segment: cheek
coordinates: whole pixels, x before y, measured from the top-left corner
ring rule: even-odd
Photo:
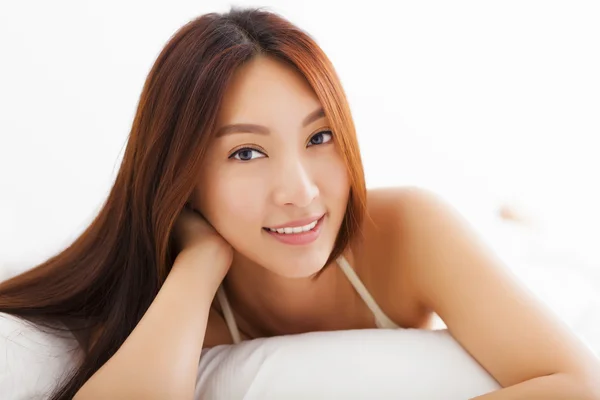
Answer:
[[[214,175],[214,178],[210,180],[206,186],[207,193],[203,196],[205,200],[206,215],[210,222],[221,235],[232,244],[239,241],[253,231],[260,233],[262,218],[264,211],[266,189],[264,183],[247,176],[237,169],[231,168]]]

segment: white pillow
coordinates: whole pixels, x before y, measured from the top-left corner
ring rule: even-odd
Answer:
[[[0,398],[14,400],[46,399],[55,388],[66,379],[69,374],[81,361],[83,355],[77,342],[70,332],[61,333],[60,336],[45,332],[39,328],[20,319],[4,313],[0,313]]]
[[[319,332],[259,339],[243,342],[237,345],[223,345],[204,350],[200,359],[195,399],[327,399],[338,398],[361,399],[426,399],[465,400],[502,388],[456,341],[446,329],[437,331],[409,329],[391,330],[370,329],[362,330]]]
[[[203,350],[199,364],[195,399],[320,399],[343,398],[356,399],[387,398],[421,400],[430,399],[464,400],[499,389],[499,385],[450,335],[447,330],[371,330],[317,332],[245,341],[238,345],[225,345]],[[14,317],[0,313],[0,398],[14,400],[47,398],[49,394],[81,360],[82,354],[74,338],[70,335],[60,338],[42,331]]]

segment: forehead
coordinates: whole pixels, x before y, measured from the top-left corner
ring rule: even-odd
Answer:
[[[294,124],[320,105],[318,98],[303,75],[285,62],[266,56],[258,56],[237,69],[225,92],[218,116],[219,126],[227,123],[260,122],[269,123],[269,120],[291,120]]]

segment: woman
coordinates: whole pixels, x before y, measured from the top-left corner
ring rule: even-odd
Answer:
[[[204,15],[182,27],[161,52],[145,83],[120,171],[105,206],[86,231],[67,249],[35,268],[0,285],[0,311],[55,328],[59,320],[77,337],[84,355],[78,369],[54,394],[53,399],[138,398],[192,398],[198,361],[202,348],[255,338],[312,331],[369,328],[427,328],[436,312],[456,338],[505,389],[480,397],[484,399],[523,398],[600,398],[598,361],[573,334],[527,292],[473,234],[463,219],[435,195],[418,187],[367,191],[351,114],[342,87],[327,57],[309,36],[279,16],[259,10],[233,10],[228,13]]]

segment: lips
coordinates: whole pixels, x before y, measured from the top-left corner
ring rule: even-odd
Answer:
[[[321,219],[324,215],[324,213],[305,218],[293,221],[288,222],[283,224],[274,226],[266,227],[266,229],[274,230],[288,228],[292,228],[304,227]]]
[[[324,215],[315,221],[313,220],[314,225],[311,229],[298,232],[285,233],[285,229],[289,229],[290,227],[279,228],[279,230],[284,229],[284,233],[280,233],[279,231],[274,231],[268,228],[263,228],[264,231],[270,236],[280,242],[290,245],[306,245],[315,241],[319,236],[326,218],[326,215]]]
[[[268,230],[272,232],[276,232],[280,234],[298,234],[303,232],[307,232],[313,229],[316,225],[318,221],[319,220],[316,220],[308,224],[302,226],[290,227],[280,228],[276,229],[272,228],[265,228]]]

